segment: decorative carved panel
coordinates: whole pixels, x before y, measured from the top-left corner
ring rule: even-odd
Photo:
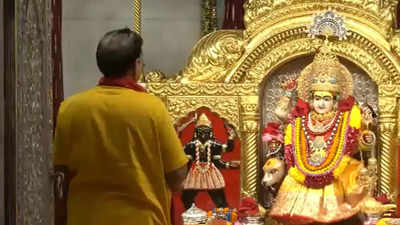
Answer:
[[[52,159],[51,155],[52,135],[52,71],[51,36],[52,16],[50,0],[17,0],[11,10],[15,7],[14,28],[15,36],[9,36],[9,43],[15,43],[16,49],[11,49],[10,54],[15,56],[14,60],[8,61],[6,77],[7,85],[6,99],[8,103],[7,114],[8,123],[6,128],[9,133],[7,144],[7,179],[8,184],[7,191],[8,206],[7,223],[11,225],[50,225],[54,223],[53,191],[51,177]]]
[[[188,96],[186,97],[174,97],[168,98],[167,103],[167,107],[173,118],[176,123],[180,119],[184,117],[191,112],[192,112],[201,107],[206,107],[210,109],[215,112],[223,118],[228,120],[235,128],[239,128],[239,103],[238,98],[232,97],[211,96],[205,97],[192,97]]]

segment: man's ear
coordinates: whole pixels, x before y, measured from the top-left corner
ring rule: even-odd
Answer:
[[[136,68],[140,66],[141,66],[142,62],[141,58],[140,57],[136,59],[135,62],[135,68]]]
[[[143,72],[142,71],[142,64],[143,66],[141,58],[137,58],[135,61],[134,65],[135,65],[134,71],[135,75],[135,80],[138,81],[139,81],[141,77]]]

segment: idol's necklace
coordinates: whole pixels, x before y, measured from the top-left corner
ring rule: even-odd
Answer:
[[[196,158],[195,159],[196,165],[196,169],[201,173],[205,173],[210,169],[211,155],[211,142],[210,140],[203,144],[198,140],[196,140],[195,143]],[[207,161],[205,166],[204,167],[201,165],[200,158],[200,152],[205,152],[203,151],[207,151]]]
[[[307,125],[305,121],[305,117],[302,117],[302,125],[309,148],[307,148],[307,157],[310,164],[314,166],[318,166],[322,164],[325,160],[327,155],[327,151],[333,140],[342,117],[342,113],[341,112],[331,120],[322,130],[312,127],[311,119],[312,118],[308,117]],[[327,141],[326,142],[323,133],[328,132],[333,124],[333,128],[331,132]],[[308,129],[315,133],[319,133],[321,135],[316,135],[312,141],[311,135],[308,133]]]

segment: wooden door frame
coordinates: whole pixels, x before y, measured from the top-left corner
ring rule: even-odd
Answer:
[[[0,130],[0,185],[0,224],[5,224],[5,214],[6,208],[4,196],[5,196],[5,185],[4,168],[5,170],[4,161],[5,163],[4,156],[5,152],[4,151],[4,115],[5,111],[4,102],[5,98],[4,93],[4,72],[5,74],[4,67],[4,59],[5,53],[4,55],[5,48],[4,50],[5,45],[4,40],[5,36],[4,27],[5,21],[3,16],[0,16],[0,90]],[[4,15],[4,1],[0,0],[0,12]]]
[[[4,153],[5,169],[4,167],[5,175],[5,225],[16,225],[16,157],[15,150],[16,146],[15,123],[15,119],[16,103],[15,98],[16,94],[15,89],[15,79],[16,75],[15,64],[15,1],[11,0],[4,0],[4,6],[3,10],[4,20],[4,101]]]
[[[40,212],[35,215],[30,215],[26,207],[31,208],[37,207],[24,200],[21,193],[28,193],[21,181],[26,169],[29,162],[21,154],[21,141],[27,136],[21,136],[21,126],[18,133],[16,123],[21,124],[21,109],[30,108],[22,101],[21,94],[25,91],[32,92],[29,88],[26,80],[21,80],[22,76],[27,76],[23,70],[32,68],[36,65],[32,64],[30,68],[21,66],[25,55],[20,53],[17,57],[17,51],[22,51],[31,45],[20,32],[24,32],[30,35],[37,35],[41,32],[51,32],[52,39],[58,38],[50,43],[48,39],[41,45],[42,49],[36,59],[40,60],[43,65],[50,63],[58,62],[56,66],[45,68],[41,71],[43,76],[47,77],[61,83],[58,87],[58,93],[62,93],[61,40],[61,18],[57,17],[59,24],[58,29],[53,29],[54,20],[48,24],[41,24],[37,31],[33,30],[27,31],[22,23],[17,24],[17,20],[24,21],[27,15],[19,13],[25,13],[24,9],[27,5],[27,1],[4,0],[0,0],[3,5],[2,23],[4,24],[4,30],[0,33],[5,40],[0,39],[0,44],[5,48],[0,50],[4,53],[4,57],[0,59],[4,61],[4,83],[0,83],[3,89],[4,97],[4,108],[0,108],[4,114],[4,146],[0,146],[4,148],[4,173],[5,223],[0,220],[0,224],[13,225],[23,224],[28,221],[42,221],[49,225],[55,223],[49,219],[54,217],[54,212],[49,212],[52,210],[43,210],[43,204]],[[43,20],[52,18],[53,10],[53,5],[61,4],[61,0],[53,0],[39,1],[33,0],[31,4],[35,9],[39,9],[47,14],[34,14]],[[47,188],[40,190],[37,194],[29,193],[30,198],[37,199],[41,199],[40,196],[49,195],[46,199],[50,208],[54,209],[52,200],[53,193],[48,189],[51,184],[49,177],[43,178],[44,183],[34,183],[35,188]],[[44,117],[39,122],[42,130],[46,133],[52,131],[49,126],[53,118],[49,110],[44,107],[45,112],[40,111]],[[51,139],[45,135],[40,141],[41,148],[43,148],[46,162],[52,159],[49,157],[50,151]],[[43,166],[39,168],[39,163],[36,169],[45,176],[51,176],[51,170],[45,171]],[[38,103],[47,105],[54,97],[50,98],[39,98]],[[42,96],[46,96],[46,89],[36,89],[41,92]],[[49,49],[52,51],[57,48],[59,52],[51,52],[51,57],[48,57]],[[46,79],[42,79],[40,85],[48,85]],[[32,180],[32,174],[27,170],[28,177]],[[51,11],[43,11],[49,8],[51,2]],[[17,157],[24,160],[17,162]],[[38,155],[34,155],[36,160],[39,159]],[[53,85],[53,95],[55,95],[55,89]],[[37,140],[34,144],[39,144]],[[36,218],[40,215],[40,219]],[[26,83],[19,83],[22,81]]]

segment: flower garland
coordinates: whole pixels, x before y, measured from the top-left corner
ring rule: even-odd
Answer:
[[[337,122],[341,120],[342,112],[336,112],[333,118],[331,118],[331,121],[322,128],[319,129],[313,126],[312,123],[311,113],[309,113],[309,116],[302,116],[304,123],[307,123],[307,126],[302,126],[304,127],[306,132],[311,134],[315,136],[318,135],[320,135],[327,132],[333,130],[336,125],[336,129],[338,124]]]
[[[292,145],[285,145],[284,154],[284,156],[287,167],[289,167],[289,168],[294,166],[293,150]]]
[[[285,145],[285,158],[289,161],[289,164],[295,164],[288,171],[290,176],[308,187],[315,188],[321,188],[331,183],[341,175],[347,166],[351,158],[350,157],[354,150],[359,131],[358,126],[361,116],[357,108],[354,113],[350,113],[350,111],[345,111],[343,114],[342,119],[332,142],[327,148],[328,155],[320,165],[316,166],[309,163],[307,158],[309,145],[307,142],[304,130],[305,129],[304,120],[305,115],[301,117],[296,117],[291,124],[291,131],[285,134],[291,133],[291,145]],[[350,104],[353,102],[350,98],[342,109],[348,109]],[[351,109],[355,107],[350,107]]]
[[[198,140],[196,140],[195,143],[195,161],[196,169],[201,173],[205,173],[210,169],[211,161],[211,141],[209,140],[204,144],[203,144]],[[204,150],[202,151],[206,150],[207,152],[207,161],[204,167],[201,166],[200,159],[200,151]]]
[[[342,121],[342,112],[338,113],[339,117],[335,117],[332,121],[331,124],[332,122],[331,128],[330,128],[324,132],[326,133],[330,132],[331,133],[326,143],[326,147],[327,149],[331,149],[333,144],[334,144],[335,139],[335,135],[337,141],[337,135],[338,135],[337,131],[339,126]],[[304,160],[310,161],[310,154],[309,147],[313,145],[313,142],[310,137],[309,131],[311,128],[308,122],[304,122],[306,117],[302,117],[301,124],[303,128],[304,133],[305,137],[308,141],[308,145],[305,145],[305,148],[303,148],[306,152],[302,155],[308,157]],[[318,166],[322,164],[323,162],[315,164],[310,162],[308,163],[312,165],[313,166]],[[319,133],[317,134],[315,134],[317,133],[311,134],[315,136],[325,134],[323,133]],[[331,158],[332,154],[329,154],[327,158]],[[303,139],[302,139],[302,141],[307,141]],[[328,152],[332,153],[332,150]]]
[[[340,158],[343,148],[346,130],[347,126],[344,126],[345,122],[347,118],[347,114],[345,114],[339,126],[340,127],[334,135],[333,142],[327,148],[328,155],[327,158],[321,165],[315,166],[308,163],[309,144],[307,143],[307,139],[310,138],[305,136],[304,128],[302,124],[302,118],[297,118],[293,126],[293,130],[292,134],[293,136],[292,140],[294,147],[295,164],[305,173],[315,174],[324,173],[328,171],[335,163],[333,162]]]

